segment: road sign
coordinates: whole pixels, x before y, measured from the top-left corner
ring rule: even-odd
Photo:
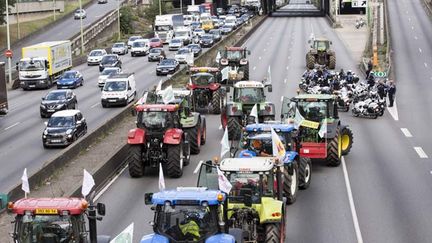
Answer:
[[[352,7],[355,8],[364,8],[368,6],[368,0],[352,0]]]
[[[378,78],[383,78],[387,77],[387,73],[385,72],[378,71],[374,71],[373,75]]]
[[[13,54],[12,50],[6,50],[5,52],[5,56],[8,58],[10,58],[14,55]]]

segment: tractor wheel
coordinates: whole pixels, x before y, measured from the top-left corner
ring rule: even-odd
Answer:
[[[335,167],[340,165],[341,161],[341,148],[339,128],[337,128],[336,132],[335,137],[330,140],[331,141],[327,141],[327,162],[329,166],[333,166]]]
[[[221,112],[221,93],[222,93],[221,89],[219,89],[213,93],[213,96],[211,101],[212,113],[215,114],[220,114]]]
[[[243,80],[249,80],[249,63],[245,65],[243,69],[243,71],[244,75]]]
[[[190,161],[190,144],[185,142],[183,144],[183,157],[184,155],[183,161],[183,165],[185,166],[189,165]]]
[[[335,55],[331,55],[329,58],[329,63],[328,65],[329,69],[335,69],[336,65],[336,57]]]
[[[351,130],[347,127],[341,131],[341,154],[343,155],[347,155],[350,151],[352,147],[353,143],[353,134]]]
[[[236,140],[236,141],[240,140],[241,135],[242,127],[238,118],[234,117],[229,117],[227,127],[228,125],[228,136],[230,140]]]
[[[165,166],[168,176],[173,178],[177,178],[181,177],[183,173],[182,168],[183,170],[183,150],[182,148],[183,144],[181,143],[177,145],[169,145],[167,149],[167,159],[166,166]]]
[[[315,57],[311,54],[310,53],[306,54],[306,65],[308,69],[313,69],[315,65],[316,59],[315,61]]]
[[[269,224],[266,224],[265,227],[265,243],[283,243],[284,241],[284,236],[285,232],[282,232],[284,227],[281,227],[281,223],[273,223]],[[281,216],[284,217],[284,215]]]
[[[299,170],[299,189],[303,190],[308,188],[310,184],[311,180],[312,165],[311,160],[310,158],[304,157],[300,157]]]
[[[126,162],[128,165],[130,177],[137,178],[143,176],[145,170],[142,155],[141,149],[141,145],[129,145],[129,147],[126,159]]]
[[[200,153],[201,139],[201,133],[200,120],[195,126],[186,130],[187,134],[187,139],[190,145],[190,150],[191,154],[198,154]]]
[[[283,182],[283,189],[284,195],[287,199],[287,204],[292,204],[296,201],[298,190],[299,180],[297,164],[295,163],[289,166],[293,166],[292,169],[293,173],[291,175],[289,172],[288,166],[285,166],[283,172],[284,179]]]
[[[206,121],[205,117],[201,117],[201,145],[205,145],[206,141]]]

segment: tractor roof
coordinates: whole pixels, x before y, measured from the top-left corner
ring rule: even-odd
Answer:
[[[263,172],[271,170],[274,166],[274,162],[272,158],[270,157],[254,157],[252,158],[229,158],[225,159],[220,162],[220,170],[223,171],[231,171],[248,173],[257,172]]]
[[[190,72],[195,73],[207,73],[218,72],[219,70],[219,68],[213,67],[191,67],[190,70]]]
[[[26,199],[21,199],[13,203],[11,210],[13,211],[13,213],[21,215],[25,213],[25,211],[30,211],[34,214],[48,215],[55,215],[62,214],[63,211],[68,211],[72,215],[78,215],[83,213],[87,209],[88,203],[86,200],[79,198],[28,198]]]
[[[272,131],[270,130],[272,127],[275,131],[276,132],[285,132],[287,133],[292,131],[295,130],[294,125],[292,124],[249,124],[251,125],[247,125],[245,129],[246,129],[247,132],[268,132]]]
[[[166,201],[170,201],[172,205],[202,205],[202,202],[206,202],[210,205],[217,205],[224,201],[225,197],[225,194],[218,190],[208,190],[204,187],[179,187],[175,190],[168,190],[160,192],[153,194],[152,199],[152,203],[159,205],[164,205]]]
[[[228,51],[242,51],[246,49],[242,47],[241,47],[226,47],[224,48]]]
[[[234,86],[236,88],[264,88],[264,84],[262,82],[256,81],[238,81],[240,82],[236,82]]]
[[[173,93],[175,97],[183,97],[191,95],[191,91],[187,89],[183,88],[173,88]],[[164,90],[161,90],[157,92],[157,95],[162,95]]]
[[[314,41],[329,41],[328,38],[322,37],[317,37],[319,38],[315,38]]]
[[[179,108],[179,106],[178,105],[168,104],[169,105],[161,104],[142,104],[144,105],[139,105],[136,107],[136,111],[140,112],[143,111],[164,111],[173,112],[178,110]]]
[[[326,94],[301,94],[293,98],[295,100],[314,101],[324,101],[333,100],[335,99],[334,95]]]

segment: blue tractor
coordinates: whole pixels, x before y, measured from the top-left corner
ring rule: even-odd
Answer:
[[[226,233],[228,229],[225,227],[226,215],[227,210],[222,210],[225,206],[226,194],[218,190],[209,190],[204,187],[180,187],[175,190],[168,190],[156,193],[145,193],[145,203],[148,205],[153,205],[151,209],[155,211],[154,220],[152,223],[154,232],[153,234],[146,235],[141,239],[141,243],[172,243],[179,242],[232,243],[236,242],[235,238],[231,235]]]
[[[271,128],[273,128],[278,135],[280,139],[285,146],[286,153],[283,161],[285,166],[283,171],[284,181],[283,190],[284,188],[284,195],[287,199],[287,203],[291,204],[296,201],[298,189],[306,189],[310,186],[312,164],[310,158],[300,156],[299,152],[300,146],[300,141],[297,135],[297,131],[292,124],[284,124],[276,122],[271,122],[263,124],[251,124],[246,126],[244,132],[241,145],[243,149],[239,152],[238,157],[250,157],[273,156],[272,145]]]

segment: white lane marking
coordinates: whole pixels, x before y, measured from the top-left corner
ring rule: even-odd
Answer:
[[[112,178],[110,182],[103,188],[102,189],[96,196],[95,194],[94,201],[97,201],[108,189],[123,173],[128,167],[128,165],[126,165],[116,176]]]
[[[259,60],[261,60],[261,56],[260,55]]]
[[[411,18],[409,17],[408,16],[408,21],[411,22]]]
[[[424,65],[427,69],[428,65],[425,61]]]
[[[359,224],[355,206],[354,202],[348,174],[344,157],[341,157],[342,167],[345,181],[348,197],[349,202],[355,230],[356,233],[357,243],[363,243],[362,235],[361,232]]]
[[[286,70],[289,70],[289,66],[288,67],[287,65]]]
[[[284,96],[281,96],[280,102],[281,101],[282,103]]]
[[[288,56],[288,59],[291,59],[291,56]]]
[[[222,125],[220,125],[218,129],[221,130],[223,129]]]
[[[198,164],[193,173],[193,174],[197,174],[199,170],[200,169],[203,162],[203,160],[200,160]]]
[[[256,68],[256,66],[254,66],[253,69],[254,71]]]
[[[414,39],[417,40],[419,38],[416,36],[414,36]]]
[[[264,48],[264,53],[266,50],[266,48]]]
[[[20,124],[20,122],[17,122],[12,125],[5,128],[4,130],[7,130],[16,126]]]
[[[398,121],[399,120],[398,115],[396,100],[395,99],[393,106],[394,107],[387,107],[387,109],[395,121]],[[389,104],[389,101],[387,96],[387,104]]]
[[[420,53],[422,53],[422,49],[420,48],[418,48]]]
[[[411,26],[412,30],[414,30],[414,26]]]
[[[284,79],[284,83],[286,84],[287,83],[287,79]]]
[[[99,102],[95,104],[90,107],[93,108],[99,105],[100,103]]]
[[[414,147],[414,149],[417,153],[420,158],[428,158],[428,156],[421,147]]]
[[[154,71],[150,71],[149,74],[152,74],[156,71],[152,70]]]
[[[409,130],[406,128],[400,128],[403,134],[407,137],[413,137]]]
[[[267,42],[266,45],[269,45],[269,42]]]

